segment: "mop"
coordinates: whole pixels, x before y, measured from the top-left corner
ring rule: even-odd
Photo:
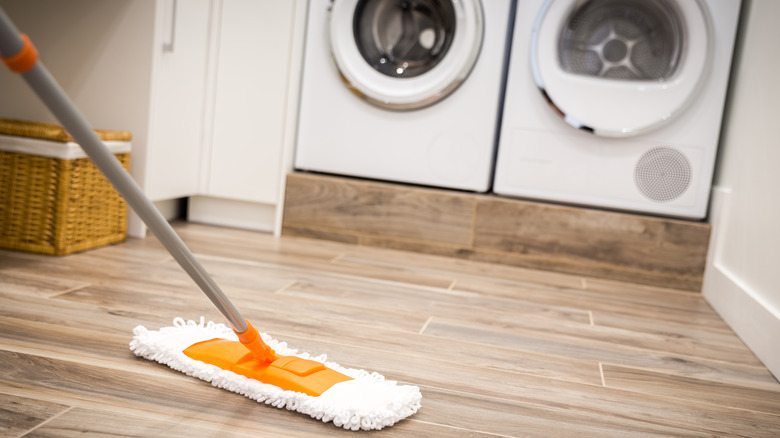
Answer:
[[[168,223],[93,130],[38,58],[37,51],[28,38],[17,30],[0,7],[0,57],[13,72],[19,73],[100,170],[226,319],[231,327],[219,323],[175,318],[171,326],[152,331],[142,326],[135,327],[130,348],[135,355],[167,365],[171,368],[262,403],[299,412],[346,429],[359,430],[382,429],[414,414],[422,406],[419,387],[386,380],[381,374],[343,367],[327,360],[325,355],[314,356],[294,349],[260,332],[244,319]]]

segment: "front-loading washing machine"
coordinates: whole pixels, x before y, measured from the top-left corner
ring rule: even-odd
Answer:
[[[504,64],[511,0],[310,0],[308,14],[295,163],[296,169],[474,191],[487,191],[491,183]]]
[[[706,216],[740,7],[740,0],[526,0],[518,1],[506,90],[506,95],[493,189],[498,194],[695,219]]]

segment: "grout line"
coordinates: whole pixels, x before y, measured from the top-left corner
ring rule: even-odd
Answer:
[[[778,414],[767,409],[759,409],[745,408],[734,405],[728,405],[703,399],[692,399],[681,396],[676,396],[657,393],[656,396],[663,398],[687,402],[699,403],[704,405],[715,406],[719,408],[726,408],[740,411],[777,416]],[[613,365],[630,370],[649,371],[641,367],[621,364],[613,364]],[[615,389],[646,395],[647,393],[637,389],[623,388],[618,386]],[[690,379],[705,382],[711,382],[710,380],[702,377],[690,377]],[[668,376],[679,377],[686,377],[664,371],[660,371],[660,373]],[[603,363],[599,363],[600,370],[602,371],[602,384],[607,387],[604,381],[604,376],[602,368]]]
[[[589,310],[588,312],[589,316],[589,320],[590,326],[595,326],[594,320],[594,316],[592,311]]]
[[[42,427],[52,421],[60,417],[68,412],[73,409],[73,406],[67,406],[63,411],[58,413],[36,425],[30,429],[25,431],[19,436],[20,438],[26,436],[32,432]]]
[[[83,284],[66,289],[60,292],[57,292],[50,295],[46,298],[55,299],[66,294],[84,289],[94,285],[91,283],[85,283]]]
[[[288,223],[289,226],[315,231],[334,232],[351,236],[372,238],[384,242],[427,246],[435,249],[460,250],[465,248],[472,250],[476,253],[497,256],[514,255],[521,263],[506,263],[499,260],[486,260],[478,258],[466,258],[454,256],[454,258],[480,263],[494,264],[528,270],[545,270],[537,264],[541,261],[558,260],[550,257],[525,257],[500,249],[484,247],[476,248],[472,245],[460,243],[431,241],[408,237],[391,236],[362,231],[349,231],[341,228],[323,227],[306,223]],[[626,275],[635,274],[650,274],[645,270],[623,266],[617,266],[611,263],[590,261],[583,264],[577,264],[576,267],[592,269],[615,268],[621,273]],[[669,293],[691,295],[692,291],[668,285],[645,283],[636,283],[626,279],[616,279],[609,277],[602,280],[653,288],[663,289]],[[367,245],[359,242],[358,245],[392,250],[411,251],[416,253],[447,257],[453,257],[452,255],[443,255],[439,253],[422,250],[411,250],[392,246],[374,245]],[[580,273],[562,270],[552,272],[559,275],[571,277],[579,277]],[[297,236],[315,240],[329,240],[322,238],[307,236]],[[587,288],[587,282],[580,276],[583,288]],[[670,278],[661,274],[656,280],[663,280]],[[682,275],[674,278],[692,279],[692,277]]]
[[[451,429],[472,433],[482,434],[500,438],[511,438],[511,436],[489,432],[480,431],[473,429],[469,429],[461,427],[445,424],[420,420],[411,417],[408,421],[416,422],[424,424],[432,425],[440,427],[445,427]]]
[[[172,256],[168,255],[160,257],[158,260],[151,261],[155,264],[162,264],[171,262],[175,262],[175,260]]]
[[[603,370],[603,365],[600,361],[599,364],[599,369],[601,378],[602,386],[606,388],[605,377]]]
[[[456,279],[452,280],[452,281],[447,289],[447,290],[451,292],[453,291],[456,284],[458,280]]]
[[[468,247],[470,248],[474,248],[474,244],[476,237],[476,226],[478,210],[478,206],[479,200],[475,199],[473,203],[472,215],[471,222],[470,233]]]
[[[239,265],[256,267],[273,268],[279,269],[280,264],[272,262],[264,262],[240,259],[231,257],[220,256],[205,254],[198,254],[197,257],[203,260],[208,260]]]
[[[178,263],[174,257],[172,256],[168,256],[161,258],[160,264],[161,263],[163,263],[174,262],[178,264]]]
[[[429,317],[423,325],[418,334],[423,334],[423,333],[427,328],[433,317]]]
[[[458,250],[465,248],[470,248],[468,243],[462,243],[425,240],[418,238],[402,236],[395,236],[376,233],[378,232],[348,230],[343,228],[338,228],[323,226],[312,225],[308,223],[289,223],[288,226],[314,231],[330,232],[343,234],[359,238],[377,239],[383,241],[432,246]],[[388,247],[367,245],[359,243],[360,246],[368,246],[376,248],[381,248],[399,251],[410,251],[407,249],[401,249],[393,247]],[[329,240],[324,238],[306,236],[296,236],[316,240]],[[501,254],[507,254],[505,252],[496,251]],[[331,242],[344,243],[338,241]]]
[[[297,280],[293,280],[288,284],[282,287],[275,291],[274,290],[274,294],[282,294],[293,286],[299,282]]]

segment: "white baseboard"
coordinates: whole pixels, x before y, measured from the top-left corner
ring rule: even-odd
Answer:
[[[189,199],[187,217],[188,221],[214,225],[268,232],[273,232],[276,218],[276,206],[272,204],[265,204],[202,196],[194,196]]]
[[[128,215],[127,236],[137,238],[145,238],[147,233],[147,228],[145,224],[141,219],[132,209],[128,208]]]
[[[707,266],[705,270],[702,292],[704,297],[720,316],[756,355],[776,378],[780,379],[780,316],[767,304],[761,298],[761,294],[754,290],[720,263],[722,243],[720,237],[726,227],[722,219],[729,202],[730,190],[723,188],[714,188],[711,209],[712,236],[710,242]]]
[[[752,293],[726,270],[714,264],[705,276],[703,292],[705,298],[721,317],[755,354],[776,378],[780,379],[780,340],[777,335],[780,331],[780,319],[753,297]]]

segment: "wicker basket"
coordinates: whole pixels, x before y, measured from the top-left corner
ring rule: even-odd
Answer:
[[[64,129],[58,125],[0,119],[0,248],[56,255],[63,255],[123,241],[126,236],[127,207],[125,202]],[[129,170],[131,133],[123,131],[95,131],[125,167]]]

